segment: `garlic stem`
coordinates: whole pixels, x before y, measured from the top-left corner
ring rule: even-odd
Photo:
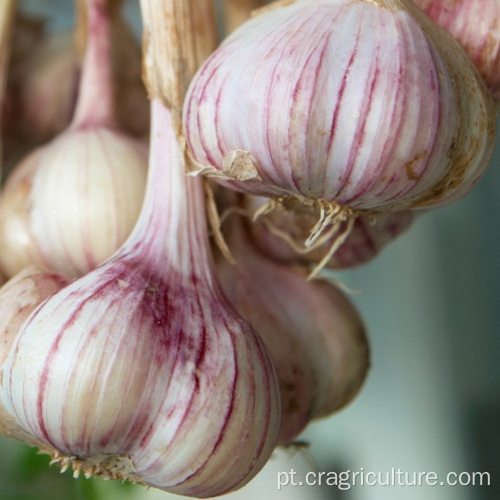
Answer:
[[[151,96],[161,99],[173,112],[177,127],[180,122],[180,115],[186,91],[190,81],[198,67],[215,48],[217,43],[216,22],[213,4],[210,0],[165,0],[161,2],[154,0],[141,0],[141,10],[143,19],[144,37],[144,67],[145,79]]]
[[[78,55],[81,60],[85,52],[88,34],[88,13],[87,15],[88,8],[87,6],[88,0],[75,0],[76,24],[75,22],[74,36]],[[123,0],[106,0],[108,14],[111,19],[116,15],[118,15],[123,5]]]
[[[14,17],[17,5],[17,0],[3,0],[0,4],[0,110],[3,115],[7,77],[8,63],[10,58],[11,48],[11,39],[12,29],[14,22]],[[0,143],[0,184],[1,186],[2,176],[3,154],[1,142]],[[0,120],[0,129],[3,129],[3,125]]]
[[[155,0],[141,0],[141,12],[143,16],[146,84],[152,98],[152,111],[157,116],[152,118],[152,142],[158,139],[155,135],[161,130],[165,135],[161,143],[151,147],[150,153],[153,157],[149,167],[156,170],[149,177],[144,209],[130,240],[149,242],[152,246],[167,245],[166,251],[172,263],[181,269],[204,273],[210,268],[206,245],[199,245],[207,236],[203,189],[201,181],[186,177],[184,172],[183,149],[179,143],[180,123],[180,112],[188,85],[198,66],[216,45],[216,31],[215,14],[212,2],[205,0],[194,0],[190,1],[168,0],[160,3]],[[167,198],[170,205],[163,213],[155,207],[165,195],[164,190],[167,185],[169,190]],[[164,168],[162,159],[176,154],[171,163],[179,168]],[[172,130],[168,123],[155,123],[161,116],[166,120],[172,119],[176,136],[172,136]],[[170,113],[163,112],[160,100],[168,105]],[[162,238],[157,236],[162,227],[165,233]],[[185,210],[178,209],[187,200]],[[171,241],[179,241],[175,248],[171,245]],[[169,224],[163,223],[166,216]],[[147,253],[154,254],[157,248]],[[188,249],[185,254],[179,249]],[[195,248],[197,254],[195,259],[193,253]]]
[[[266,4],[266,0],[224,0],[224,13],[226,33],[230,33],[245,21],[250,18],[252,11]]]
[[[168,267],[173,266],[184,274],[191,273],[198,278],[211,276],[207,271],[211,268],[207,245],[203,243],[207,237],[202,178],[187,177],[184,172],[182,154],[173,129],[170,123],[171,116],[169,112],[165,112],[163,104],[155,98],[152,102],[152,122],[150,171],[147,184],[144,205],[134,230],[121,250],[120,255],[126,253],[149,260],[150,264],[162,269],[165,277],[169,274]]]
[[[107,0],[86,0],[88,23],[88,34],[76,109],[71,126],[75,128],[83,128],[99,126],[105,126],[110,127],[114,126],[112,73],[110,61],[111,41],[110,37],[111,33],[110,19],[107,8]]]

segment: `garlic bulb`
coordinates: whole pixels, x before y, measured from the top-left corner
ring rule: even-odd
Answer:
[[[31,266],[24,269],[0,288],[0,367],[4,363],[22,323],[41,302],[67,284],[69,282],[61,275],[52,273],[40,268]],[[0,434],[27,442],[32,445],[45,449],[45,446],[16,424],[14,419],[5,409],[0,400]],[[0,385],[4,380],[0,379]]]
[[[496,0],[471,0],[467,1],[445,0],[415,0],[415,4],[419,6],[433,21],[453,35],[461,44],[478,69],[495,101],[500,102],[500,2]]]
[[[279,209],[258,217],[250,227],[254,243],[265,253],[275,259],[287,263],[320,264],[326,257],[325,267],[340,270],[359,266],[368,262],[374,258],[392,241],[410,228],[418,212],[408,210],[404,211],[384,212],[373,215],[361,215],[355,219],[352,229],[338,248],[338,235],[346,234],[347,222],[340,223],[338,229],[333,225],[326,228],[322,239],[316,242],[312,248],[305,247],[303,243],[311,233],[317,219],[310,213]],[[244,206],[252,213],[266,202],[263,198],[247,196]],[[335,252],[331,251],[335,246]]]
[[[73,32],[61,32],[46,37],[32,46],[30,51],[13,65],[9,79],[9,96],[11,108],[8,119],[11,132],[24,141],[39,144],[46,142],[60,133],[70,124],[77,94],[81,62],[75,46]],[[119,15],[114,15],[111,20],[111,53],[113,98],[116,120],[121,129],[134,136],[141,137],[147,134],[149,123],[149,107],[146,91],[141,79],[141,57],[140,50],[131,30]]]
[[[5,406],[20,427],[57,452],[53,458],[64,467],[71,465],[76,473],[135,481],[179,494],[202,497],[215,496],[244,485],[265,464],[275,445],[279,429],[280,401],[274,368],[262,341],[228,304],[214,276],[206,227],[201,179],[189,179],[184,175],[180,150],[169,111],[154,99],[150,174],[144,207],[133,233],[117,253],[105,263],[67,286],[44,302],[25,322],[3,368],[2,398]]]
[[[109,21],[104,9],[98,7],[104,0],[88,1],[91,33],[86,54],[75,115],[69,128],[46,145],[33,151],[12,171],[0,195],[0,271],[10,278],[26,265],[35,264],[59,271],[71,277],[86,273],[111,255],[129,235],[142,205],[147,172],[147,145],[119,131],[114,125],[109,59]]]
[[[286,444],[296,437],[311,420],[331,414],[348,404],[359,391],[366,377],[369,365],[369,347],[363,323],[355,308],[343,294],[324,281],[306,281],[307,273],[304,269],[290,267],[271,260],[256,250],[239,217],[227,220],[227,240],[237,265],[230,264],[224,257],[217,260],[218,275],[225,292],[238,312],[253,325],[264,341],[274,362],[280,386],[282,406],[282,420],[278,444]]]
[[[325,224],[348,219],[360,213],[437,206],[456,200],[468,192],[483,174],[491,157],[496,131],[496,117],[493,103],[476,70],[458,43],[430,20],[408,0],[379,0],[374,2],[343,0],[297,0],[280,2],[244,24],[229,36],[199,70],[191,84],[184,108],[184,129],[196,172],[210,176],[235,190],[276,198],[278,204],[322,214]]]

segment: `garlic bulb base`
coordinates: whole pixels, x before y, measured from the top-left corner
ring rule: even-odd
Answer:
[[[48,451],[41,450],[41,454],[49,454],[51,458],[50,465],[57,465],[62,473],[66,472],[71,467],[73,471],[73,477],[78,478],[81,474],[86,478],[99,477],[105,480],[118,480],[130,482],[134,484],[139,484],[146,485],[139,477],[134,474],[135,468],[131,459],[128,455],[114,455],[100,454],[84,459],[73,456],[67,456],[55,450]]]
[[[298,254],[311,252],[320,247],[330,240],[331,244],[323,257],[314,268],[308,278],[310,280],[316,277],[346,240],[352,232],[356,218],[363,212],[366,216],[367,211],[360,212],[333,202],[302,197],[293,196],[270,199],[254,212],[254,220],[276,210],[280,210],[311,214],[318,217],[316,224],[312,227],[308,236],[304,242],[295,242],[292,236],[286,232],[274,227],[271,221],[264,222],[273,234],[285,240]]]

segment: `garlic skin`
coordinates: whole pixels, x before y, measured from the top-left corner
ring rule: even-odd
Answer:
[[[95,267],[113,253],[127,237],[137,219],[143,200],[147,171],[147,146],[110,128],[96,128],[70,129],[47,145],[36,150],[18,165],[6,182],[0,195],[0,269],[7,277],[11,277],[26,266],[32,264],[40,265],[63,273],[71,277],[82,275]]]
[[[282,405],[282,418],[278,444],[283,445],[295,439],[311,420],[326,416],[344,407],[357,395],[366,378],[370,362],[369,346],[366,331],[360,315],[347,297],[328,283],[320,280],[306,281],[307,273],[303,268],[289,266],[273,261],[256,250],[241,220],[235,217],[226,226],[227,241],[236,265],[221,256],[217,261],[217,274],[225,292],[240,315],[250,322],[265,342],[276,368],[280,389]]]
[[[316,222],[315,218],[311,213],[279,209],[260,216],[249,225],[249,230],[252,235],[252,239],[256,246],[267,255],[284,263],[319,264],[336,241],[338,234],[331,236],[312,248],[305,247],[303,243],[307,238]],[[331,269],[341,270],[360,266],[369,262],[380,254],[386,246],[410,228],[419,212],[407,210],[407,211],[382,212],[371,216],[367,215],[361,215],[356,218],[352,230],[346,239],[327,261],[325,267]],[[263,198],[246,196],[245,207],[252,213],[266,202]],[[342,222],[337,233],[341,234],[345,231],[346,223]],[[324,233],[328,233],[327,227]]]
[[[215,278],[208,245],[201,180],[185,178],[181,154],[169,112],[156,99],[153,103],[153,127],[150,174],[144,206],[137,224],[129,239],[111,259],[50,297],[24,323],[2,371],[3,383],[1,396],[4,404],[19,426],[46,445],[57,450],[53,460],[84,474],[135,481],[175,493],[199,497],[215,496],[242,486],[262,468],[274,449],[279,429],[280,403],[274,367],[262,341],[228,304]]]
[[[22,270],[0,288],[0,367],[4,363],[7,357],[22,324],[34,309],[44,300],[67,284],[68,280],[63,276],[35,266],[31,266]],[[12,438],[27,442],[32,446],[36,446],[45,451],[47,447],[27,433],[15,423],[15,419],[7,412],[0,401],[0,434]],[[4,380],[0,378],[0,385]]]
[[[355,213],[439,206],[461,198],[477,183],[489,163],[496,135],[496,116],[493,102],[476,70],[458,43],[407,0],[382,0],[375,2],[343,0],[296,0],[278,5],[245,23],[228,37],[200,69],[191,84],[184,108],[184,125],[187,142],[196,170],[238,191],[281,199],[296,198],[301,209],[339,206],[345,219]]]
[[[478,69],[485,82],[488,89],[496,102],[500,102],[500,2],[496,0],[471,0],[467,1],[445,0],[415,0],[415,4],[421,8],[434,22],[453,35],[461,44]]]
[[[85,56],[76,109],[70,126],[49,143],[33,151],[11,172],[0,194],[0,272],[10,277],[29,264],[39,265],[74,277],[84,274],[108,258],[128,237],[137,219],[143,201],[147,172],[148,151],[146,144],[123,133],[115,125],[110,61],[110,21],[104,10],[93,5],[89,10],[89,28],[91,32]]]

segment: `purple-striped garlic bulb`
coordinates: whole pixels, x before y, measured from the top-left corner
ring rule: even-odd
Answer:
[[[147,172],[147,145],[121,132],[115,125],[111,72],[109,61],[110,41],[110,20],[107,10],[108,0],[86,0],[89,20],[88,24],[89,34],[75,114],[69,127],[49,143],[33,151],[13,169],[0,193],[0,270],[9,278],[27,265],[34,264],[61,272],[70,277],[81,276],[108,258],[128,237],[137,219],[143,201]]]
[[[186,177],[170,112],[157,100],[152,101],[152,140],[146,200],[135,229],[119,251],[108,261],[48,298],[24,323],[2,371],[1,399],[18,426],[53,450],[53,460],[84,474],[134,481],[175,493],[198,497],[216,496],[244,485],[263,467],[275,447],[279,430],[280,414],[279,390],[273,364],[262,340],[228,303],[215,276],[206,225],[202,180]]]
[[[315,242],[313,246],[308,248],[304,244],[317,221],[312,213],[287,210],[281,207],[257,218],[249,227],[254,243],[267,255],[281,262],[291,264],[296,263],[309,264],[339,270],[351,268],[367,263],[377,256],[387,245],[410,228],[419,212],[410,210],[402,211],[390,211],[369,215],[361,215],[354,220],[352,230],[347,232],[348,223],[344,221],[326,227],[323,236]],[[244,206],[251,214],[266,202],[265,198],[249,196],[245,197]]]
[[[417,5],[437,24],[453,35],[456,40],[458,40],[478,69],[486,84],[494,100],[498,103],[500,99],[500,0],[414,0]]]
[[[351,219],[358,214],[444,205],[460,198],[472,188],[483,174],[491,157],[496,131],[495,107],[477,71],[457,41],[436,25],[409,0],[292,0],[277,3],[233,32],[201,67],[192,81],[183,112],[185,133],[195,172],[207,175],[238,191],[275,198],[275,204],[319,213],[318,235],[332,222]]]
[[[9,354],[11,348],[22,324],[35,308],[44,300],[68,284],[68,280],[63,276],[34,266],[30,266],[23,269],[0,288],[0,367],[3,365]],[[0,435],[25,441],[44,450],[46,447],[17,424],[13,416],[6,411],[0,400]],[[4,381],[0,376],[0,387]]]
[[[280,387],[282,410],[279,444],[286,444],[298,436],[311,420],[326,416],[344,407],[357,395],[368,373],[370,357],[368,342],[363,322],[356,309],[345,295],[323,280],[307,281],[307,273],[305,269],[282,264],[270,259],[256,249],[244,224],[244,219],[232,215],[224,225],[227,241],[236,265],[221,256],[217,261],[218,276],[226,294],[242,317],[248,320],[264,340],[274,362]]]

